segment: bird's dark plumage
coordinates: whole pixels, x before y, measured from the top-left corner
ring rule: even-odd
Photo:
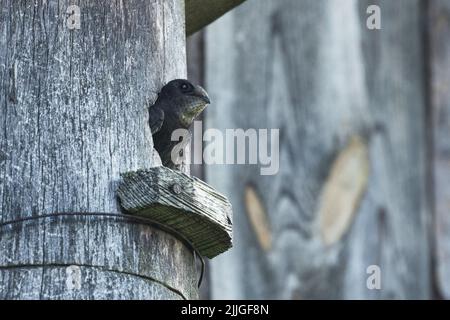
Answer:
[[[169,82],[162,88],[154,105],[149,108],[149,124],[152,132],[155,149],[157,150],[161,158],[163,165],[172,168],[176,167],[171,158],[172,149],[180,142],[171,140],[172,132],[177,129],[188,129],[194,120],[205,108],[210,102],[209,98],[206,92],[202,87],[194,85],[187,80],[177,79]]]
[[[149,124],[151,129],[152,135],[160,130],[164,121],[164,111],[160,108],[154,106],[150,108],[149,109]]]

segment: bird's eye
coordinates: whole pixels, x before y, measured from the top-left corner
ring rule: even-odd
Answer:
[[[181,85],[182,92],[183,91],[188,91],[190,88],[188,84],[184,83]]]

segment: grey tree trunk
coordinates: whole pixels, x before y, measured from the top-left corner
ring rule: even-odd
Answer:
[[[212,298],[429,298],[431,286],[428,225],[430,212],[426,195],[425,119],[424,58],[422,50],[423,14],[421,0],[378,1],[348,0],[250,0],[207,30],[206,43],[207,68],[206,85],[216,106],[209,108],[207,116],[208,128],[280,128],[280,170],[277,176],[261,176],[257,166],[206,166],[207,181],[229,196],[234,208],[234,249],[212,261],[211,278]],[[382,30],[368,30],[366,26],[366,9],[372,4],[379,4],[382,10]],[[366,285],[373,265],[381,270],[381,290]]]
[[[88,299],[176,299],[197,297],[198,272],[192,251],[174,237],[146,224],[117,215],[120,210],[115,194],[120,173],[152,166],[152,138],[147,124],[146,101],[153,102],[158,91],[166,81],[185,76],[184,1],[138,0],[113,2],[107,1],[77,1],[81,14],[80,29],[69,29],[67,8],[74,2],[65,0],[27,1],[1,0],[0,23],[0,270],[0,298],[51,299],[67,298]]]

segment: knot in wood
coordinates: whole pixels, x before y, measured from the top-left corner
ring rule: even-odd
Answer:
[[[172,192],[177,195],[179,195],[182,191],[182,187],[178,184],[176,183],[172,185],[171,188]]]

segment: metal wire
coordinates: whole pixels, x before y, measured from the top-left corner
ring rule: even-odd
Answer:
[[[52,218],[64,216],[72,217],[77,216],[99,216],[115,218],[122,218],[122,219],[136,222],[152,226],[162,230],[172,235],[178,239],[182,242],[189,248],[193,251],[194,255],[194,261],[196,262],[195,256],[198,256],[200,260],[201,264],[201,271],[198,283],[198,287],[200,287],[202,283],[206,266],[204,260],[202,256],[198,251],[186,237],[174,229],[168,226],[162,224],[151,219],[144,217],[137,216],[118,213],[94,212],[56,212],[58,213],[45,214],[34,216],[21,218],[0,223],[0,228],[8,225],[41,219]]]

